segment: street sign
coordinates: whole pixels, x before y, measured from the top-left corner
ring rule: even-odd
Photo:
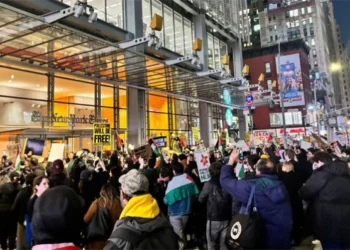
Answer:
[[[111,145],[112,141],[111,131],[110,124],[106,123],[94,123],[93,128],[93,145],[96,146],[108,145],[109,146]]]
[[[251,106],[253,104],[254,98],[252,94],[250,93],[246,93],[245,98],[245,102],[246,106]]]

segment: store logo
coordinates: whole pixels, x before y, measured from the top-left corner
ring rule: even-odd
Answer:
[[[108,123],[108,119],[95,119],[95,115],[89,115],[88,117],[84,115],[83,117],[76,117],[76,116],[72,114],[68,117],[58,116],[58,113],[53,114],[55,115],[49,116],[42,116],[41,112],[37,111],[33,111],[31,117],[31,121],[34,122],[47,122],[52,123],[50,122],[62,123],[66,123],[71,124],[71,126],[75,124],[92,124],[96,122],[101,123]]]

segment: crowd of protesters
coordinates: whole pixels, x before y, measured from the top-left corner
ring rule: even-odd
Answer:
[[[135,159],[115,152],[108,156],[99,152],[95,154],[85,150],[69,153],[67,159],[58,159],[52,162],[40,163],[34,156],[26,155],[21,163],[20,169],[14,167],[13,162],[4,156],[0,168],[0,239],[1,249],[55,249],[59,250],[94,249],[231,249],[227,243],[231,220],[248,204],[253,188],[255,193],[254,201],[263,225],[261,232],[263,239],[259,244],[260,249],[288,249],[301,244],[302,240],[311,235],[316,240],[320,241],[323,249],[350,249],[350,180],[348,162],[350,151],[343,149],[339,151],[331,147],[319,149],[313,148],[306,150],[296,146],[285,149],[269,145],[255,149],[254,152],[242,152],[236,148],[228,149],[226,153],[210,152],[210,164],[209,171],[211,179],[205,183],[201,182],[196,161],[192,151],[187,150],[180,154],[171,154],[167,151],[162,151],[160,155],[153,153],[151,157]],[[245,164],[245,171],[243,179],[237,174],[239,164]]]

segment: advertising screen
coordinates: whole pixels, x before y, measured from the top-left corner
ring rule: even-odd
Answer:
[[[281,80],[282,84],[284,99],[284,106],[286,107],[297,106],[301,106],[305,105],[305,100],[303,86],[302,74],[299,54],[293,54],[291,55],[280,56],[280,60]],[[278,58],[276,57],[277,72],[279,72],[278,62]]]

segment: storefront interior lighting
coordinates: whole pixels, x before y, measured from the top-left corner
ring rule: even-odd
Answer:
[[[11,78],[12,79],[14,79],[14,75],[12,73]]]
[[[52,12],[44,15],[43,18],[44,22],[49,23],[53,23],[58,21],[64,18],[74,15],[74,17],[78,18],[87,12],[87,7],[89,10],[89,16],[88,21],[89,23],[93,23],[97,21],[97,16],[98,18],[97,12],[95,12],[93,6],[87,4],[87,0],[77,0],[74,6],[69,7],[61,10]]]
[[[152,32],[146,36],[139,38],[134,39],[130,41],[122,42],[118,44],[119,48],[126,49],[142,44],[147,43],[149,47],[155,47],[156,50],[158,50],[162,47],[162,43],[160,39],[156,36],[155,31],[160,31],[162,30],[163,22],[163,17],[156,14],[154,14],[152,18],[150,26],[152,30]]]

